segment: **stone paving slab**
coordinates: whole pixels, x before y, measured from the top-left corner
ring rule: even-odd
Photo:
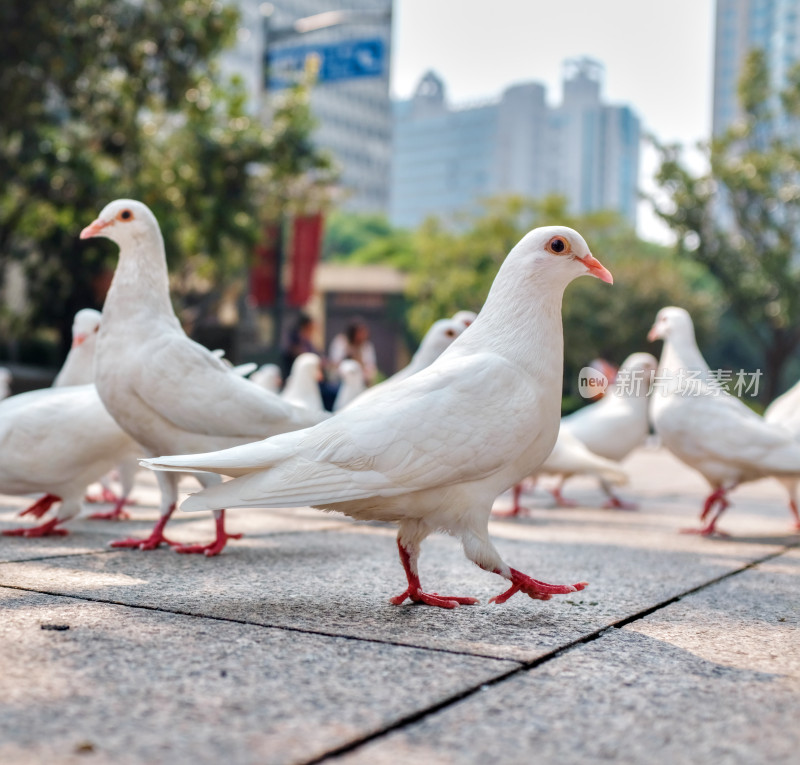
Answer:
[[[602,521],[588,533],[587,526],[570,520],[558,541],[541,541],[539,525],[504,523],[506,538],[495,539],[499,550],[512,565],[548,582],[590,581],[588,590],[542,603],[518,594],[501,606],[488,604],[489,598],[505,589],[504,580],[469,563],[455,540],[437,535],[425,541],[420,565],[423,584],[435,592],[479,597],[482,604],[449,612],[418,606],[393,607],[387,600],[404,589],[405,580],[397,557],[394,528],[352,524],[324,531],[253,537],[244,545],[237,542],[216,559],[179,555],[167,550],[150,552],[126,551],[0,565],[0,584],[118,603],[147,606],[262,624],[528,661],[750,563],[781,548],[773,544],[702,539],[664,531],[642,547],[617,542],[626,535],[614,524],[603,534]],[[670,540],[659,550],[658,538]]]
[[[385,728],[417,710],[509,671],[514,663],[336,638],[331,638],[63,598],[0,588],[0,640],[5,648],[0,653],[0,761],[5,765],[48,763],[243,763],[299,763]],[[42,626],[70,626],[66,631],[44,630]]]
[[[335,759],[348,765],[417,762],[434,765],[497,762],[511,765],[541,762],[565,764],[593,762],[636,763],[797,763],[800,742],[800,551],[795,550],[710,586],[621,629],[614,629],[532,669],[525,669],[434,714]]]

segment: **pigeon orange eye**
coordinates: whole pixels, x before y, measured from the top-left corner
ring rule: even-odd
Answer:
[[[117,215],[118,219],[124,221],[128,221],[132,219],[134,214],[129,210],[127,209],[122,211]]]
[[[547,246],[548,250],[555,254],[561,254],[568,250],[568,246],[565,240],[561,237],[555,237],[550,240]]]

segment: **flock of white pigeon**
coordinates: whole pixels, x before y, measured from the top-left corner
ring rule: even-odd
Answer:
[[[763,418],[726,392],[686,396],[677,383],[654,397],[646,386],[621,386],[632,375],[651,381],[655,372],[697,371],[705,387],[709,370],[695,342],[691,317],[682,308],[662,308],[648,337],[665,341],[660,364],[651,354],[635,353],[622,364],[615,389],[571,416],[560,419],[563,365],[562,296],[570,281],[587,273],[611,284],[613,280],[576,231],[560,226],[537,228],[526,235],[506,257],[480,313],[462,312],[433,324],[407,368],[366,391],[357,361],[344,361],[333,414],[324,410],[319,391],[320,359],[312,354],[299,355],[282,390],[277,367],[235,366],[187,337],[172,309],[163,239],[156,218],[142,202],[116,199],[80,234],[81,238],[106,237],[119,245],[119,262],[101,314],[86,308],[75,316],[72,349],[52,388],[7,397],[0,404],[0,493],[41,495],[24,513],[48,520],[3,534],[30,537],[67,534],[64,524],[81,513],[88,485],[101,481],[103,500],[114,499],[113,511],[89,517],[122,519],[139,463],[155,471],[161,494],[160,517],[148,537],[112,541],[112,547],[151,550],[165,543],[180,553],[219,554],[231,537],[224,526],[226,507],[278,508],[309,506],[399,525],[397,543],[408,586],[390,602],[410,601],[448,608],[477,602],[476,598],[440,595],[422,590],[417,566],[421,542],[432,532],[444,531],[461,540],[467,558],[508,581],[508,589],[490,600],[500,604],[519,591],[541,601],[583,589],[587,584],[555,585],[536,580],[504,563],[488,536],[488,523],[496,497],[515,486],[514,512],[519,512],[520,482],[545,473],[560,476],[554,496],[562,503],[562,483],[575,474],[596,476],[612,507],[627,507],[611,488],[628,480],[620,461],[648,437],[651,422],[665,447],[705,476],[712,489],[703,509],[703,534],[713,533],[731,490],[743,482],[774,475],[785,483],[798,527],[796,492],[800,474],[800,383],[771,405]],[[176,507],[180,473],[193,473],[204,489],[185,500],[182,509],[213,512],[217,535],[210,545],[180,545],[165,537],[165,528]],[[115,497],[106,476],[117,470],[122,493]]]

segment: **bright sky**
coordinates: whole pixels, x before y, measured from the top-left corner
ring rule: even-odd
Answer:
[[[605,67],[604,97],[608,102],[629,104],[638,114],[644,130],[663,140],[692,144],[709,136],[711,123],[714,0],[481,0],[395,0],[392,63],[392,94],[400,99],[410,97],[423,73],[431,69],[443,78],[451,104],[460,105],[499,97],[504,88],[516,82],[537,81],[547,85],[549,101],[554,104],[561,100],[561,68],[563,60],[586,55],[601,61]],[[668,235],[643,202],[639,211],[639,232],[649,239],[668,240]],[[654,152],[643,147],[640,185],[647,190],[656,165]]]

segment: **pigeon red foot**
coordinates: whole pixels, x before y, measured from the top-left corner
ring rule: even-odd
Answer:
[[[800,512],[798,512],[798,508],[797,503],[792,499],[789,504],[790,509],[794,517],[794,530],[800,530]]]
[[[89,519],[96,520],[127,520],[131,518],[131,516],[124,508],[126,504],[130,504],[122,497],[116,499],[114,509],[110,511],[94,513],[88,516]]]
[[[181,544],[168,539],[164,536],[163,531],[175,508],[174,502],[170,507],[167,513],[162,516],[156,524],[151,534],[147,539],[133,538],[128,538],[111,542],[110,545],[113,548],[131,548],[145,551],[157,549],[163,543],[173,547],[177,547]]]
[[[580,582],[573,585],[558,585],[550,584],[536,580],[512,568],[510,572],[511,588],[497,596],[492,597],[488,602],[499,604],[503,603],[516,593],[521,591],[533,599],[548,600],[555,594],[569,594],[583,589],[588,586],[588,582]],[[495,570],[494,573],[501,574],[500,570]]]
[[[636,503],[624,501],[615,495],[609,498],[602,506],[603,509],[614,509],[630,511],[638,510],[638,504]]]
[[[478,599],[469,597],[449,596],[442,596],[437,593],[426,593],[422,591],[418,575],[412,568],[409,554],[405,547],[398,541],[398,547],[402,564],[408,580],[408,587],[404,592],[397,596],[390,598],[390,602],[395,605],[401,605],[406,599],[427,605],[451,609],[461,605],[473,605],[479,603]]]
[[[3,536],[45,537],[46,536],[65,536],[69,534],[68,529],[58,528],[56,527],[65,521],[55,518],[39,526],[33,527],[26,527],[1,531]]]
[[[523,489],[522,484],[516,484],[513,488],[513,508],[509,511],[505,511],[493,512],[492,515],[499,517],[521,517],[531,515],[530,509],[520,504],[520,499]]]
[[[60,501],[60,497],[49,493],[40,498],[30,506],[18,514],[18,517],[22,517],[26,515],[32,515],[38,518],[40,518],[47,513],[53,504]]]
[[[554,489],[550,489],[550,493],[551,493],[556,502],[556,506],[560,508],[573,508],[578,506],[578,502],[565,498],[561,492],[561,487],[559,486]]]
[[[717,530],[716,525],[720,517],[729,506],[729,503],[726,496],[728,489],[722,487],[717,489],[709,495],[705,501],[703,509],[700,516],[701,521],[706,519],[715,507],[719,508],[711,516],[707,525],[700,528],[687,528],[681,529],[681,533],[694,534],[705,536],[729,536],[724,532]]]
[[[121,502],[123,504],[133,504],[133,501],[122,498],[113,491],[106,487],[102,487],[100,493],[91,495],[87,494],[84,499],[84,501],[91,504],[100,503],[111,503],[116,504]]]
[[[175,552],[185,554],[203,554],[209,557],[217,555],[225,548],[228,539],[241,539],[243,535],[241,533],[237,534],[230,534],[226,532],[224,526],[225,516],[225,512],[223,509],[216,521],[216,531],[217,533],[215,541],[207,545],[195,544],[197,545],[180,545],[175,547]]]

